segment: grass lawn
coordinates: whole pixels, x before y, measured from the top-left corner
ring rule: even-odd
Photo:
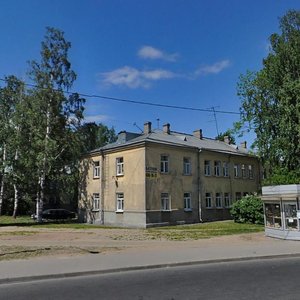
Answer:
[[[30,216],[18,216],[16,219],[11,216],[0,216],[0,226],[3,225],[16,226],[20,225],[20,226],[24,225],[23,226],[32,224],[33,225],[35,223],[33,219],[32,220]]]
[[[211,222],[199,224],[187,225],[172,226],[148,229],[149,234],[153,236],[153,238],[165,238],[171,240],[184,240],[193,239],[193,240],[227,235],[240,234],[259,232],[264,231],[264,226],[262,225],[249,224],[235,223],[232,221],[219,221],[217,222]]]
[[[219,236],[260,232],[264,230],[264,226],[260,225],[235,223],[233,221],[221,221],[217,222],[211,222],[199,224],[170,226],[166,227],[158,227],[146,229],[139,229],[150,239],[186,240],[192,240],[215,237],[215,236]],[[35,228],[80,229],[88,230],[89,229],[112,229],[116,227],[109,227],[100,225],[96,225],[67,222],[53,222],[38,224],[28,216],[20,216],[15,219],[9,216],[0,216],[0,226],[31,226]],[[121,230],[123,228],[117,228]]]

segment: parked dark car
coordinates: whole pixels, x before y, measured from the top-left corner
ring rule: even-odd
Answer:
[[[65,209],[47,209],[42,212],[42,219],[51,220],[72,219],[76,218],[76,213]],[[32,218],[36,219],[37,217],[35,213],[33,216],[32,214]]]

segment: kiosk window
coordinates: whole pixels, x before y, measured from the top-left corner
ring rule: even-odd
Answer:
[[[281,212],[280,208],[280,204],[269,203],[265,203],[265,208],[266,226],[269,227],[280,228],[282,227]]]
[[[297,215],[296,204],[284,204],[285,222],[286,229],[292,230],[296,230],[297,228]]]

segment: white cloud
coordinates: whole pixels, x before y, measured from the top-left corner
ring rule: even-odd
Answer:
[[[102,115],[98,114],[100,115],[93,115],[85,116],[84,121],[86,123],[94,122],[96,123],[100,123],[108,120],[109,118],[110,120],[110,117],[106,115]]]
[[[151,46],[142,46],[138,52],[138,56],[141,58],[146,59],[150,59],[154,60],[159,59],[172,62],[176,61],[179,55],[176,53],[170,54],[158,49]]]
[[[102,73],[99,75],[103,78],[102,81],[105,85],[112,86],[126,86],[133,89],[141,87],[146,88],[150,87],[152,82],[164,79],[170,79],[178,76],[174,73],[166,70],[161,69],[157,69],[149,71],[141,71],[135,68],[127,66],[108,72]]]
[[[224,60],[215,63],[211,65],[206,65],[196,70],[195,74],[198,75],[219,74],[217,73],[219,73],[230,66],[230,61],[228,60]]]

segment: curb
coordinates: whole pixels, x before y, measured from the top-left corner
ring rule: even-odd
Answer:
[[[28,282],[32,281],[53,279],[70,278],[84,276],[89,276],[105,274],[110,274],[124,272],[136,271],[157,269],[166,268],[180,267],[185,266],[203,265],[219,263],[239,262],[243,262],[257,260],[285,259],[291,258],[295,258],[300,257],[300,253],[292,253],[290,254],[269,255],[263,256],[243,257],[237,258],[217,259],[198,261],[179,262],[162,264],[158,264],[139,266],[126,267],[116,268],[101,270],[85,271],[64,273],[52,274],[41,275],[27,276],[11,278],[6,278],[0,279],[0,284],[8,284],[13,283]]]

